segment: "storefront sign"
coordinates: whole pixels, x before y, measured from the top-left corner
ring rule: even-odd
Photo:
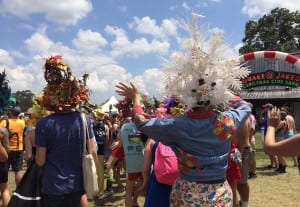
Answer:
[[[269,70],[263,73],[259,73],[251,74],[242,80],[242,88],[245,89],[253,88],[255,87],[262,86],[277,85],[291,87],[299,87],[300,85],[300,74],[285,72],[278,72]]]

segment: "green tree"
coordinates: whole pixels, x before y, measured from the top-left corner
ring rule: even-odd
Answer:
[[[17,91],[10,96],[17,98],[16,99],[18,104],[22,110],[22,111],[26,111],[33,105],[33,101],[32,100],[35,95],[34,93],[33,93],[29,90],[24,90],[20,91]]]
[[[239,50],[239,53],[242,54],[255,51],[266,50],[274,50],[291,53],[296,52],[300,50],[300,15],[299,11],[291,12],[285,8],[280,8],[276,7],[278,8],[273,9],[270,13],[265,15],[261,18],[256,21],[251,20],[246,23],[245,28],[245,37],[242,39],[243,45]]]

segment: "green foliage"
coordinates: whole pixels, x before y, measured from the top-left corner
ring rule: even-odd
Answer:
[[[274,8],[270,13],[265,15],[261,18],[256,21],[251,20],[246,23],[245,28],[245,36],[241,41],[245,44],[239,49],[239,53],[242,54],[255,51],[266,50],[274,50],[286,52],[290,53],[295,52],[300,50],[300,15],[299,11],[291,12],[287,9],[283,8]]]
[[[12,93],[12,97],[15,97],[17,101],[18,106],[19,105],[23,112],[27,111],[33,104],[32,98],[36,95],[29,90],[21,90],[23,91],[18,91],[14,93]]]

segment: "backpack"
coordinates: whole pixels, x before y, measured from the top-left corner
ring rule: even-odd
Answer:
[[[104,123],[101,123],[97,121],[94,121],[93,124],[93,128],[94,134],[98,145],[99,144],[105,144],[106,140],[106,136],[105,125]]]
[[[155,157],[153,169],[157,180],[158,182],[163,184],[172,185],[179,175],[178,171],[178,167],[177,158],[175,154],[171,148],[159,142],[155,151]]]

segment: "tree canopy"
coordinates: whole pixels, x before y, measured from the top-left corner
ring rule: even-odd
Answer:
[[[285,8],[280,8],[276,7],[278,8],[273,9],[270,13],[265,15],[261,18],[256,21],[251,20],[246,23],[245,28],[245,37],[242,39],[243,45],[239,50],[239,53],[242,54],[255,51],[268,50],[273,50],[285,52],[289,53],[298,52],[300,49],[300,15],[299,11],[291,12]]]
[[[26,111],[31,107],[32,107],[33,103],[33,99],[35,95],[34,93],[33,93],[29,90],[24,90],[20,91],[16,91],[15,93],[12,93],[12,97],[16,98],[17,102],[17,105],[20,106],[21,110],[25,112]]]

